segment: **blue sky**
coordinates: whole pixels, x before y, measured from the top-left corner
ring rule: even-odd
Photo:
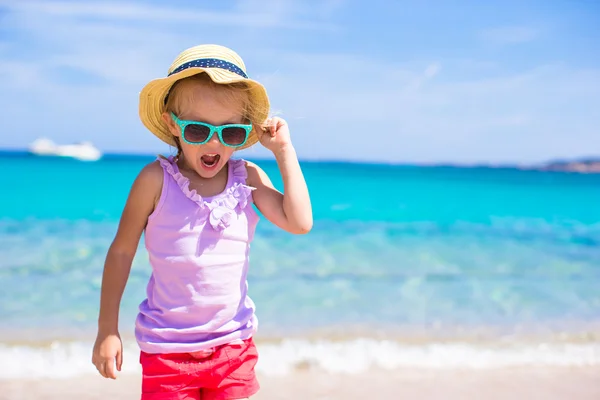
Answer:
[[[0,109],[4,110],[0,125],[0,148],[24,148],[37,137],[46,136],[60,143],[89,140],[106,152],[165,153],[169,148],[144,129],[137,116],[138,92],[147,81],[164,75],[175,56],[185,48],[202,43],[217,43],[233,48],[243,57],[250,75],[267,86],[274,112],[289,121],[300,158],[411,162],[529,162],[600,154],[600,2],[590,0],[566,1],[432,1],[412,2],[383,0],[357,1],[334,0],[312,1],[249,0],[219,2],[136,0],[106,1],[0,0]],[[268,157],[267,151],[259,147],[247,151],[251,157]]]

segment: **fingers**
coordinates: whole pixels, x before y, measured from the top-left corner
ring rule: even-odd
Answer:
[[[263,126],[263,128],[264,132],[269,133],[271,137],[275,137],[279,129],[287,123],[281,118],[277,117],[273,117],[266,120]]]
[[[105,372],[104,368],[105,362],[100,361],[96,361],[95,360],[94,365],[100,374],[101,375],[106,378]]]
[[[99,373],[103,376],[104,376],[103,371],[103,365],[102,361],[98,360],[98,359],[94,353],[92,357],[92,363],[96,368]]]
[[[105,377],[113,379],[117,379],[116,378],[115,364],[114,359],[111,359],[104,363],[105,373]]]
[[[270,118],[264,122],[264,123],[262,127],[263,129],[263,133],[267,133],[268,134],[272,137],[274,136],[274,131],[272,121],[274,121]]]
[[[122,350],[119,350],[116,357],[116,367],[119,372],[121,371],[123,361],[123,357]]]
[[[115,363],[115,359],[108,359],[100,361],[96,360],[94,364],[98,372],[105,378],[116,379]],[[121,361],[121,365],[118,366],[118,370],[120,371],[122,363],[122,358]]]
[[[276,135],[278,126],[278,118],[276,117],[272,119],[271,119],[270,123],[271,127],[271,137],[273,137]]]
[[[117,371],[121,371],[123,359],[123,348],[122,343],[118,334],[111,334],[103,336],[99,334],[93,349],[92,356],[92,362],[98,371],[100,375],[106,378],[117,379]]]

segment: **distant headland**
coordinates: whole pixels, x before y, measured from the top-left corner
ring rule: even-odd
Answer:
[[[600,157],[591,157],[593,158],[588,158],[576,160],[561,160],[551,161],[538,165],[534,165],[526,169],[532,169],[546,171],[574,172],[583,173],[600,173]]]
[[[300,159],[304,163],[334,164],[391,165],[410,167],[459,168],[469,169],[473,168],[514,169],[529,171],[566,172],[588,174],[600,174],[600,155],[575,159],[552,160],[535,163],[500,163],[478,162],[472,163],[450,162],[428,162],[424,163],[390,162],[380,162],[338,159]],[[101,153],[87,148],[82,157],[79,153],[73,156],[69,153],[64,155],[76,158],[96,161],[101,157],[105,161],[133,158],[146,159],[150,160],[155,159],[157,153]],[[36,157],[41,154],[46,155],[43,151],[31,151],[31,149],[6,149],[0,148],[0,157]],[[270,158],[253,158],[254,161],[274,161]],[[78,146],[76,150],[82,150],[82,145]],[[71,149],[72,145],[64,147]]]
[[[461,168],[481,168],[504,169],[515,169],[527,171],[562,172],[567,172],[587,174],[600,174],[600,156],[596,157],[590,157],[575,159],[552,160],[535,163],[487,163],[485,162],[469,164],[457,163],[437,163],[417,164],[417,166],[442,167]]]

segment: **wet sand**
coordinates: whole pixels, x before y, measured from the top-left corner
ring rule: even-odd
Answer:
[[[509,399],[529,399],[556,400],[561,399],[600,400],[600,367],[556,368],[539,368],[522,369],[501,369],[474,371],[470,370],[413,370],[373,371],[357,375],[331,374],[315,370],[301,371],[285,376],[260,376],[262,389],[252,400],[301,399],[362,399],[369,398],[381,400],[414,399],[482,399],[490,400]],[[140,377],[136,374],[125,374],[115,381],[92,375],[70,379],[12,380],[0,381],[0,400],[56,400],[77,399],[81,400],[110,399],[138,399],[140,391]]]

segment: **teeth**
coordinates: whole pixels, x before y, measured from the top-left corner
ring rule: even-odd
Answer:
[[[211,154],[204,154],[201,158],[201,162],[207,167],[211,167],[217,164],[217,162],[219,158],[219,154],[213,153]]]

